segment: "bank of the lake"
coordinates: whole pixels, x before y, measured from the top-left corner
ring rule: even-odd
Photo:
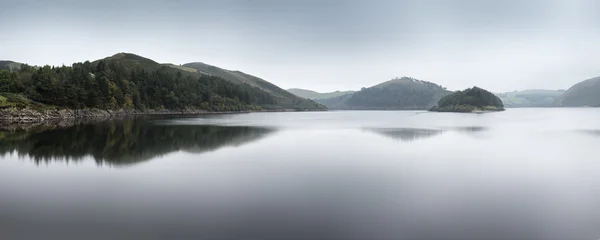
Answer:
[[[188,115],[211,114],[244,113],[248,113],[253,111],[224,111],[220,112],[201,110],[190,109],[178,110],[170,110],[166,109],[158,110],[145,110],[147,111],[120,109],[116,110],[104,109],[64,109],[42,110],[35,110],[27,108],[18,109],[16,108],[5,108],[0,110],[0,122],[9,123],[30,123],[62,120],[77,119],[83,120],[90,119],[107,119],[126,116],[151,115]],[[296,111],[289,109],[280,109],[278,110],[267,110],[270,111],[282,112],[291,111]]]
[[[435,106],[431,109],[430,110],[430,111],[437,112],[457,112],[462,113],[477,112],[475,113],[482,112],[494,112],[503,111],[506,109],[493,106],[485,106],[481,107],[472,105],[453,105],[451,106],[441,107]]]
[[[94,108],[88,109],[63,109],[41,110],[35,110],[27,108],[17,109],[19,108],[5,108],[0,110],[0,122],[7,123],[29,123],[42,122],[73,119],[78,120],[108,119],[118,117],[148,115],[189,115],[212,114],[250,113],[251,112],[289,112],[312,111],[327,111],[326,109],[322,110],[307,110],[285,109],[251,110],[235,111],[211,111],[194,109],[172,110],[167,109],[155,110],[144,110],[146,111],[131,109],[119,109],[115,110],[107,109],[98,109]]]

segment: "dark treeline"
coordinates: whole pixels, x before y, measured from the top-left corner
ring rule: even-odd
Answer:
[[[226,146],[236,146],[259,139],[271,133],[272,129],[264,128],[235,126],[231,127],[219,126],[185,125],[157,125],[150,121],[128,119],[102,122],[91,124],[77,124],[69,127],[43,126],[36,127],[27,131],[14,131],[0,132],[0,155],[15,152],[20,155],[27,156],[37,163],[56,161],[78,161],[87,156],[93,157],[98,164],[125,165],[145,161],[167,153],[183,150],[197,153],[214,150]]]
[[[20,69],[11,71],[0,70],[0,93],[13,93],[6,96],[18,95],[37,102],[62,108],[136,109],[140,110],[155,109],[186,109],[191,108],[212,111],[229,111],[256,110],[266,106],[275,104],[276,100],[272,95],[258,88],[245,84],[234,84],[215,76],[183,73],[172,68],[157,64],[150,67],[139,64],[134,65],[117,61],[101,60],[93,63],[88,61],[67,66],[55,67],[48,66],[34,67],[23,64]]]

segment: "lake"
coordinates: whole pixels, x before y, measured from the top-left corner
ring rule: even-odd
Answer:
[[[435,113],[420,111],[344,111],[230,114],[189,117],[153,117],[50,126],[8,126],[9,131],[0,132],[0,239],[512,239],[600,240],[600,109],[582,108],[578,109],[509,109],[504,112],[479,114]]]

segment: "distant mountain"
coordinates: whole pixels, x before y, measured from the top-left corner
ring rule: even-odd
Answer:
[[[515,91],[511,92],[501,93],[495,93],[502,101],[506,107],[510,108],[533,107],[552,107],[556,101],[566,90],[549,90],[533,89],[531,90]]]
[[[286,90],[297,96],[314,100],[325,99],[332,98],[353,93],[357,91],[337,91],[333,92],[321,93],[315,91],[303,89],[293,88],[289,89]]]
[[[600,107],[600,76],[595,78],[589,79],[576,84],[570,88],[562,95],[557,99],[555,105],[563,107],[584,107],[582,106]]]
[[[316,100],[332,109],[378,110],[423,110],[428,109],[435,105],[439,99],[451,93],[451,92],[436,84],[407,77],[394,79],[368,88],[363,88],[357,92],[332,98]]]
[[[477,87],[473,87],[465,90],[456,92],[440,99],[437,105],[433,107],[430,111],[447,112],[462,112],[485,111],[504,111],[504,106],[501,100],[491,92]]]
[[[190,70],[192,69],[200,73],[219,77],[236,84],[242,85],[246,84],[253,87],[256,87],[273,95],[276,99],[278,106],[288,109],[325,109],[325,107],[311,100],[299,97],[263,79],[239,71],[227,70],[214,66],[199,62],[190,63],[184,64],[180,67]]]
[[[19,70],[21,67],[22,63],[20,63],[12,61],[0,60],[0,70],[4,70],[13,71]]]
[[[328,98],[322,99],[316,99],[315,101],[325,106],[330,109],[349,109],[347,105],[347,101],[352,97],[354,93],[349,93],[347,94],[335,97]]]

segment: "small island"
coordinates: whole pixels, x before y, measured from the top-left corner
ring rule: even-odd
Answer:
[[[491,92],[477,87],[473,87],[465,90],[456,92],[440,99],[437,106],[432,107],[429,111],[444,112],[476,112],[499,111],[504,111],[504,106],[501,100]]]

